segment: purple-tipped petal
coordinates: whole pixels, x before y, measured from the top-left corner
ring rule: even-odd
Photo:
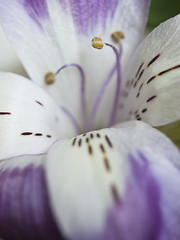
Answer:
[[[0,237],[7,239],[51,239],[94,240],[132,240],[150,240],[179,239],[180,235],[179,223],[180,219],[180,204],[178,200],[180,196],[180,157],[178,149],[162,134],[144,123],[135,122],[120,125],[118,129],[105,129],[84,134],[73,139],[55,143],[47,156],[42,155],[36,156],[22,156],[0,162]]]
[[[45,75],[50,72],[54,73],[63,65],[68,63],[64,57],[64,53],[58,43],[49,18],[46,1],[40,0],[37,1],[33,0],[20,0],[16,1],[10,0],[5,1],[0,1],[0,22],[3,27],[6,34],[12,42],[17,54],[20,58],[31,79],[37,82],[56,97],[59,103],[62,103],[74,116],[79,117],[79,123],[81,118],[81,110],[79,92],[80,86],[79,81],[74,80],[74,77],[79,78],[79,72],[75,70],[72,74],[69,72],[56,77],[57,81],[56,83],[50,86],[45,83]],[[73,87],[74,93],[68,94],[70,86]],[[70,60],[76,62],[76,57]],[[1,72],[7,68],[1,68]]]
[[[42,163],[44,160],[44,156],[26,156],[22,157],[5,160],[7,161],[1,164],[0,175],[0,237],[9,240],[25,240],[40,239],[44,240],[47,239],[60,240],[64,238],[62,238],[52,215],[51,208],[49,202],[49,197],[48,195],[44,170]],[[26,160],[29,163],[25,164]],[[10,165],[14,165],[13,167]],[[7,162],[9,161],[12,163]]]
[[[86,79],[87,99],[87,114],[90,115],[91,110],[95,104],[96,98],[102,86],[115,64],[116,58],[112,50],[106,46],[102,51],[97,51],[91,47],[91,39],[96,36],[101,37],[104,42],[111,43],[119,49],[119,44],[113,41],[111,35],[113,32],[120,31],[124,32],[125,37],[121,42],[123,52],[121,60],[122,73],[126,70],[129,60],[142,37],[147,18],[150,1],[139,0],[135,1],[131,0],[122,0],[118,1],[114,0],[92,0],[64,1],[54,0],[56,1],[47,0],[49,13],[59,46],[64,50],[64,57],[67,62],[78,62],[84,69]],[[106,92],[104,95],[100,105],[93,124],[93,128],[97,129],[109,126],[108,125],[113,103],[113,97],[116,87],[116,74],[114,74]]]
[[[99,53],[91,47],[91,39],[96,36],[102,37],[103,41],[112,43],[119,49],[119,44],[112,41],[111,33],[118,31],[122,31],[126,37],[122,41],[123,55],[121,61],[123,72],[126,67],[133,52],[142,37],[147,18],[150,0],[89,0],[68,1],[52,0],[37,0],[24,1],[19,0],[15,1],[11,0],[0,0],[0,21],[7,35],[12,42],[17,52],[31,79],[37,82],[41,85],[57,98],[78,120],[82,124],[80,86],[79,82],[80,77],[78,72],[74,68],[66,70],[62,73],[56,76],[57,81],[50,86],[45,83],[44,78],[48,72],[55,72],[61,67],[66,64],[79,64],[83,69],[85,73],[87,94],[87,115],[90,116],[90,110],[94,104],[96,99],[91,96],[97,96],[100,90],[102,85],[115,63],[115,57],[113,53],[110,49],[105,49]],[[94,128],[105,127],[108,125],[109,117],[113,103],[111,95],[114,95],[115,81],[112,81],[99,109],[97,118],[95,120]],[[101,117],[105,111],[103,119]]]
[[[161,232],[163,223],[161,209],[161,198],[160,187],[151,169],[150,170],[149,160],[142,155],[136,156],[130,155],[129,159],[131,166],[132,175],[128,179],[126,183],[126,189],[124,195],[121,199],[119,203],[115,204],[107,213],[104,226],[101,232],[96,234],[92,234],[86,237],[87,240],[97,240],[101,239],[106,240],[148,240],[158,240]],[[80,238],[82,240],[85,238]]]
[[[55,143],[47,156],[46,166],[47,180],[48,187],[51,200],[52,209],[58,225],[62,232],[68,239],[77,240],[110,240],[157,240],[172,239],[176,236],[180,237],[180,229],[178,229],[180,218],[180,203],[176,200],[180,198],[180,155],[178,149],[173,145],[171,141],[158,131],[152,128],[147,124],[139,122],[132,122],[120,125],[118,129],[107,129],[91,132],[77,137],[73,139]]]

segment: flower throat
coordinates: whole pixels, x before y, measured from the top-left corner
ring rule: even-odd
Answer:
[[[99,50],[100,50],[105,46],[110,47],[113,51],[116,57],[116,62],[110,73],[107,78],[104,82],[97,96],[91,112],[89,117],[87,120],[86,111],[86,91],[85,87],[86,83],[85,78],[85,74],[81,66],[75,63],[66,64],[64,65],[59,69],[58,69],[56,73],[50,72],[48,72],[45,76],[45,80],[46,84],[52,84],[56,81],[56,77],[62,70],[70,67],[74,67],[75,68],[79,71],[80,75],[80,83],[81,87],[80,91],[81,103],[81,109],[83,121],[85,126],[84,127],[83,131],[82,130],[74,117],[67,108],[63,107],[61,107],[61,108],[68,117],[76,130],[77,134],[93,130],[93,125],[96,114],[99,106],[102,100],[104,94],[107,89],[110,82],[115,72],[117,72],[116,88],[115,91],[113,103],[109,118],[107,127],[108,127],[112,126],[115,122],[116,112],[117,112],[118,102],[120,94],[121,84],[121,68],[120,61],[122,54],[122,47],[120,41],[125,37],[123,33],[119,31],[115,32],[111,35],[111,36],[114,42],[120,44],[120,50],[118,51],[116,47],[115,47],[111,44],[107,43],[103,43],[102,39],[98,37],[94,37],[91,42],[91,45],[95,48]]]

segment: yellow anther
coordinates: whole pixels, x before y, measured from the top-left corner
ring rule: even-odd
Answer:
[[[51,72],[48,72],[45,76],[45,81],[47,84],[51,84],[55,82],[56,78],[55,79],[55,74]]]
[[[114,41],[114,42],[118,43],[122,40],[121,39],[125,38],[125,36],[121,31],[117,31],[113,33],[112,32],[111,36]]]
[[[93,38],[91,43],[94,48],[98,49],[102,49],[104,45],[104,44],[101,38],[97,37],[95,37]]]

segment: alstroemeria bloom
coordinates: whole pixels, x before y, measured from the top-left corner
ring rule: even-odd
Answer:
[[[180,239],[180,158],[179,151],[168,138],[149,125],[158,126],[180,119],[180,100],[179,95],[180,73],[180,16],[171,19],[159,26],[139,45],[146,21],[149,4],[148,0],[37,0],[0,0],[0,19],[5,31],[12,42],[32,81],[11,73],[0,73],[0,236],[7,240],[33,239],[114,240],[161,240]],[[90,42],[93,37],[101,37],[105,43],[103,49],[99,51],[91,47]],[[120,43],[114,42],[111,36],[112,32],[115,41],[124,36]],[[56,80],[51,84],[47,84],[45,80]]]

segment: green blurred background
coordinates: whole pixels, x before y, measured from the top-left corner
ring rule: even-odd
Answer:
[[[172,17],[180,13],[180,0],[152,0],[151,3],[150,12],[147,26],[149,29],[153,29],[155,27],[160,23],[171,17]]]

